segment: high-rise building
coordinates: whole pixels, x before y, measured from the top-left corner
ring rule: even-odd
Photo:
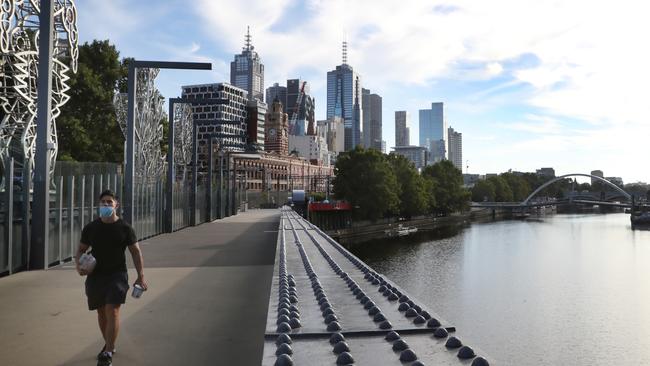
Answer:
[[[462,172],[463,171],[462,148],[462,133],[456,132],[453,128],[449,127],[448,130],[448,158],[454,165],[458,169]]]
[[[603,171],[599,170],[592,170],[590,174],[594,176],[601,177],[599,178],[604,178],[604,174]],[[591,178],[591,185],[595,185],[593,184],[597,181],[599,181],[595,178]]]
[[[444,114],[444,106],[442,102],[432,103],[431,109],[419,110],[419,145],[430,150],[430,163],[434,163],[447,158],[447,123]]]
[[[329,166],[330,162],[326,140],[324,137],[317,135],[290,135],[288,140],[289,142],[289,151],[293,152],[297,152],[299,157],[302,157],[308,160],[313,164]]]
[[[405,157],[415,165],[416,169],[421,169],[427,165],[427,155],[428,153],[427,148],[418,146],[397,146],[393,147],[394,153]]]
[[[203,84],[182,86],[182,97],[187,99],[208,98],[229,100],[227,104],[202,104],[192,105],[193,120],[197,127],[197,140],[199,144],[198,152],[199,156],[199,163],[204,167],[207,160],[207,140],[213,136],[217,146],[225,151],[243,151],[246,143],[246,117],[247,91],[225,83],[217,83],[215,84]]]
[[[386,147],[386,142],[387,141],[383,140],[381,142],[381,152],[384,154],[386,154],[386,150],[387,146]]]
[[[288,155],[288,116],[284,112],[282,103],[276,98],[271,105],[269,110],[266,115],[265,124],[265,151],[278,153],[278,154],[283,156]]]
[[[235,59],[231,63],[230,80],[232,85],[248,91],[248,97],[250,101],[256,99],[264,102],[264,66],[261,62],[260,58],[251,42],[250,30],[249,27],[245,39],[245,44],[241,54],[235,55]]]
[[[395,111],[395,146],[410,146],[410,139],[409,120],[410,114],[406,111]]]
[[[335,154],[345,151],[344,128],[343,121],[341,117],[334,117],[327,120],[318,121],[318,134],[326,139],[327,145],[329,151]]]
[[[269,104],[275,100],[276,96],[285,107],[287,104],[287,90],[286,86],[282,86],[277,83],[275,83],[266,89],[266,97],[265,101]]]
[[[290,135],[303,135],[307,134],[312,135],[316,134],[315,127],[315,99],[311,96],[309,83],[300,79],[287,79],[286,96],[286,106],[285,110],[291,122],[294,113],[297,113],[296,126],[290,126]],[[299,106],[296,105],[302,89],[303,97]]]
[[[554,168],[546,167],[545,168],[541,168],[536,170],[536,174],[540,176],[542,176],[550,178],[555,178],[555,172]]]
[[[369,89],[362,89],[363,130],[363,143],[366,148],[373,148],[381,151],[382,133],[382,98],[377,94],[371,94]]]
[[[361,143],[361,136],[362,128],[361,124],[363,112],[361,104],[362,102],[361,78],[347,62],[347,42],[343,42],[343,62],[333,70],[327,73],[327,119],[335,117],[339,117],[343,118],[345,130],[345,151],[351,150]]]
[[[247,130],[247,149],[252,148],[259,151],[264,150],[264,142],[265,130],[264,126],[267,109],[267,104],[256,99],[257,100],[249,100],[246,106],[247,118],[246,116]]]

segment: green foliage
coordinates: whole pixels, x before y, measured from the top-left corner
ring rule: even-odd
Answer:
[[[624,185],[624,190],[630,194],[633,195],[638,198],[638,197],[642,197],[646,198],[650,200],[650,184],[648,184],[639,182],[637,183],[629,183]]]
[[[449,160],[444,160],[432,166],[428,166],[422,170],[422,175],[425,179],[430,181],[429,186],[430,191],[435,199],[435,206],[431,207],[433,213],[447,215],[452,212],[467,210],[469,204],[469,200],[471,195],[469,191],[463,188],[463,182],[462,173]]]
[[[337,198],[344,199],[350,202],[354,208],[354,213],[358,218],[375,220],[386,214],[394,213],[399,210],[399,186],[390,164],[382,153],[374,149],[365,149],[358,147],[353,150],[339,155],[335,167],[335,177],[332,182],[334,191]]]
[[[392,153],[388,156],[388,160],[391,165],[399,186],[399,201],[400,199],[399,210],[400,216],[409,218],[413,216],[425,213],[429,207],[430,203],[430,192],[425,185],[425,181],[419,174],[413,163],[403,156]]]
[[[122,162],[124,151],[124,139],[116,119],[113,104],[113,93],[127,75],[127,69],[119,62],[119,54],[114,45],[110,44],[108,40],[102,41],[95,40],[91,44],[85,43],[79,47],[78,72],[71,75],[69,93],[71,98],[63,107],[60,115],[57,119],[57,129],[60,160],[91,161]]]
[[[520,175],[512,173],[504,173],[500,175],[503,178],[510,188],[514,201],[520,202],[526,199],[527,197],[532,191],[527,181]]]
[[[486,201],[491,202],[495,202],[495,188],[493,183],[489,180],[479,180],[474,186],[471,191],[472,195],[472,201],[477,202],[482,202]]]
[[[487,179],[490,181],[494,187],[495,191],[495,202],[513,202],[513,194],[512,190],[508,184],[508,183],[504,178],[500,176],[492,177]]]
[[[314,202],[321,202],[325,200],[326,198],[326,194],[321,192],[314,192],[310,194],[310,195]]]

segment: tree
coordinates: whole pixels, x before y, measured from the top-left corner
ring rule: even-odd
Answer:
[[[335,176],[332,182],[335,196],[340,199],[344,199],[350,202],[354,208],[354,213],[358,218],[375,220],[386,214],[395,213],[399,211],[399,186],[394,173],[384,154],[374,149],[368,150],[358,147],[351,151],[340,154],[335,165]]]
[[[508,172],[500,175],[507,183],[511,190],[513,196],[513,200],[518,202],[522,201],[532,192],[528,183],[522,176]]]
[[[124,138],[117,122],[113,105],[113,95],[118,86],[127,77],[127,70],[119,60],[119,54],[114,45],[110,44],[108,40],[101,41],[95,40],[91,44],[85,43],[79,47],[78,72],[71,75],[69,92],[70,100],[63,107],[60,115],[57,119],[57,128],[59,152],[58,160],[122,162],[124,155]]]
[[[392,153],[388,156],[388,160],[392,167],[393,172],[396,177],[400,192],[399,197],[400,202],[399,207],[399,214],[407,218],[424,213],[429,206],[429,193],[426,189],[424,179],[420,176],[413,163],[403,156]]]
[[[507,182],[504,178],[500,176],[492,177],[488,178],[488,179],[493,185],[495,189],[495,202],[512,202],[514,198],[513,199],[513,194],[511,189]]]
[[[487,180],[479,180],[474,186],[471,191],[472,195],[472,201],[477,202],[481,202],[486,201],[495,202],[495,189],[494,185],[491,181]]]
[[[432,211],[437,214],[447,215],[452,212],[466,210],[469,206],[470,192],[463,188],[463,182],[462,173],[449,160],[444,160],[432,166],[428,166],[423,169],[422,174],[424,178],[430,180],[429,187],[435,199],[435,205]]]

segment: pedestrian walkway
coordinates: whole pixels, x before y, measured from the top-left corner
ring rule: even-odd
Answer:
[[[269,295],[273,272],[280,210],[254,210],[228,218],[141,241],[145,264],[145,276],[150,288],[139,300],[128,297],[121,313],[121,327],[113,365],[259,365],[262,361]],[[103,345],[96,321],[96,313],[87,310],[83,279],[69,262],[56,269],[20,273],[0,279],[0,365],[94,365],[96,355]],[[130,262],[130,282],[135,281],[135,272]]]

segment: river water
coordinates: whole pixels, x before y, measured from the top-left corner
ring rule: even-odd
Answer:
[[[522,221],[504,221],[477,223],[453,230],[390,241],[378,241],[354,246],[352,251],[377,271],[384,274],[426,304],[442,318],[457,328],[457,336],[468,345],[474,346],[487,355],[492,365],[650,365],[650,231],[631,230],[628,214],[562,215],[558,214]]]

